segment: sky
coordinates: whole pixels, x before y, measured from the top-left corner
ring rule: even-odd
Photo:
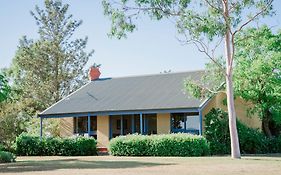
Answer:
[[[76,0],[68,1],[65,0],[62,2],[70,4],[69,13],[73,15],[74,19],[79,19],[83,20],[83,24],[76,30],[74,38],[83,38],[87,35],[89,40],[86,50],[89,51],[94,48],[95,52],[89,61],[87,66],[97,63],[102,65],[101,68],[102,77],[114,77],[160,73],[166,70],[170,70],[173,72],[179,72],[203,69],[205,64],[209,60],[192,45],[182,45],[177,39],[176,30],[173,24],[169,20],[157,21],[151,21],[149,18],[143,17],[138,21],[138,29],[133,33],[128,35],[128,38],[120,40],[109,38],[107,35],[110,29],[110,21],[108,17],[103,15],[101,0],[86,0],[80,1]],[[11,63],[18,45],[20,38],[25,35],[30,39],[38,39],[37,28],[34,18],[29,14],[34,8],[36,4],[43,8],[43,0],[0,0],[0,19],[1,23],[0,32],[0,68],[8,67]],[[267,24],[276,30],[281,28],[281,4],[279,0],[275,0],[274,7],[276,11],[276,15],[270,18],[264,19],[261,23]]]

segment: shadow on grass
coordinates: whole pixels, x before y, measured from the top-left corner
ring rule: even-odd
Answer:
[[[274,153],[270,154],[244,154],[242,155],[242,159],[247,160],[251,160],[266,161],[281,161],[281,154],[279,153]]]
[[[48,171],[60,169],[112,169],[131,168],[146,167],[150,167],[164,165],[172,165],[174,164],[160,163],[154,163],[135,161],[87,161],[76,159],[61,159],[59,160],[53,160],[31,161],[22,161],[14,163],[0,164],[0,173],[9,173],[37,171]]]

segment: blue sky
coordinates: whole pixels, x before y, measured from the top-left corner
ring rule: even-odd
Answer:
[[[205,64],[208,60],[203,54],[199,53],[193,45],[181,45],[176,38],[176,30],[170,21],[150,21],[147,17],[140,18],[138,28],[133,34],[129,34],[127,39],[118,40],[108,38],[107,33],[110,28],[110,23],[107,17],[103,15],[103,11],[100,0],[84,0],[82,1],[74,0],[72,1],[64,1],[70,3],[70,9],[69,13],[73,14],[75,19],[82,19],[83,23],[80,28],[76,31],[74,37],[81,37],[88,36],[89,40],[87,50],[95,49],[93,57],[89,60],[89,64],[97,63],[102,64],[101,71],[103,77],[112,77],[133,75],[150,74],[158,73],[170,69],[174,72],[203,69]],[[42,7],[44,1],[26,0],[0,0],[0,19],[1,23],[0,34],[0,68],[9,66],[17,48],[19,38],[25,35],[29,38],[35,39],[38,37],[37,32],[37,27],[33,18],[30,14],[30,10],[34,10],[36,4]],[[277,30],[281,27],[281,3],[277,1],[274,4],[277,15],[271,18],[264,19],[262,23],[268,24]]]

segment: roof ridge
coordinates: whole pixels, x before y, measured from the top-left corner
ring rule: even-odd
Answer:
[[[201,70],[197,70],[183,71],[177,72],[161,73],[154,73],[150,74],[136,75],[123,76],[117,77],[108,77],[109,80],[110,79],[118,79],[127,78],[142,77],[157,76],[171,75],[172,73],[172,75],[177,74],[187,73],[198,72],[202,72],[206,70],[202,69]],[[107,79],[107,78],[100,78],[103,79]]]

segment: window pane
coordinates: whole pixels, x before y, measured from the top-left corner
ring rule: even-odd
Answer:
[[[112,115],[114,116],[110,116],[111,124],[112,139],[113,138],[120,135],[121,131],[121,116],[119,115]]]
[[[78,133],[86,133],[87,131],[87,117],[80,117],[76,118],[78,119]]]
[[[97,131],[97,117],[95,116],[91,116],[90,121],[91,119],[90,123],[91,121],[90,129],[91,127],[91,131]]]
[[[135,133],[141,133],[140,130],[140,115],[136,114],[132,115],[134,116],[134,125]]]
[[[145,122],[146,127],[144,128],[146,129],[145,133],[149,135],[153,134],[157,134],[157,119],[156,114],[144,114]]]
[[[133,133],[132,132],[132,119],[133,115],[123,115],[123,133],[124,135],[129,134]]]
[[[191,116],[186,116],[186,130],[199,130],[199,123],[200,125],[199,117],[198,115],[195,115]]]
[[[184,129],[184,113],[173,113],[175,114],[171,114],[172,121],[171,125],[172,123],[172,129]]]

